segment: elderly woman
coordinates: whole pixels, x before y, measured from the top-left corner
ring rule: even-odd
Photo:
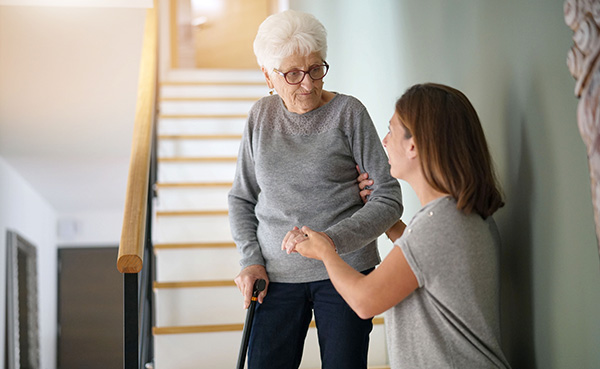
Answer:
[[[356,272],[330,249],[328,239],[304,226],[301,235],[289,239],[284,246],[288,250],[323,262],[336,289],[361,317],[367,318],[390,309],[386,315],[386,329],[392,369],[401,368],[455,369],[472,368],[510,368],[500,346],[499,299],[499,233],[492,216],[504,204],[498,187],[485,137],[476,112],[464,94],[450,87],[437,84],[414,85],[398,100],[388,133],[383,141],[389,155],[392,175],[408,182],[415,191],[423,207],[413,218],[384,261],[375,271],[366,276]]]
[[[333,288],[322,262],[283,252],[281,248],[284,238],[299,234],[294,225],[305,224],[318,231],[328,240],[330,247],[358,272],[368,273],[380,262],[375,239],[395,222],[402,213],[401,192],[397,181],[389,175],[387,159],[367,110],[356,98],[338,93],[323,90],[324,79],[330,67],[325,60],[327,48],[325,28],[311,15],[294,11],[286,11],[268,17],[260,27],[254,43],[254,49],[268,86],[278,93],[259,100],[250,111],[240,147],[236,175],[229,196],[229,214],[232,234],[241,255],[241,273],[234,279],[244,297],[244,307],[249,305],[253,284],[259,277],[268,281],[267,290],[260,294],[249,344],[248,365],[250,369],[281,368],[297,368],[301,361],[305,337],[314,311],[323,368],[366,368],[369,334],[372,329],[372,319],[363,320],[354,313]],[[363,205],[356,180],[356,165],[375,181],[368,203]]]

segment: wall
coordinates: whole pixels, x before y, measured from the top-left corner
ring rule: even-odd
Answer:
[[[38,289],[40,314],[39,321],[41,354],[40,358],[41,368],[48,369],[56,368],[56,308],[57,304],[56,295],[57,260],[56,249],[56,223],[57,217],[51,206],[11,167],[0,156],[0,291],[0,333],[0,352],[4,355],[5,343],[5,322],[6,250],[6,233],[9,229],[15,231],[36,246],[38,265]],[[4,360],[1,360],[0,368],[4,366]]]
[[[152,4],[152,0],[97,0],[87,1],[35,0],[20,1],[0,0],[0,291],[0,352],[4,353],[4,289],[6,253],[5,228],[13,228],[38,247],[42,369],[56,368],[57,246],[114,246],[119,242],[135,109],[140,58],[146,7]],[[4,6],[9,5],[70,5],[80,6]],[[67,232],[71,223],[76,225],[74,232]],[[60,238],[57,232],[57,225],[61,225]]]
[[[329,30],[329,61],[332,67],[325,86],[329,89],[355,95],[364,102],[383,137],[393,109],[393,102],[406,88],[415,83],[434,81],[451,85],[466,93],[480,115],[506,196],[507,205],[496,214],[503,238],[503,278],[502,293],[503,345],[514,368],[596,368],[600,366],[600,320],[597,315],[600,304],[600,268],[594,228],[586,153],[576,126],[576,99],[573,95],[574,82],[566,67],[566,54],[572,43],[572,32],[563,21],[563,2],[559,0],[501,1],[462,0],[380,1],[376,5],[358,0],[344,1],[291,0],[289,7],[314,13]],[[418,206],[409,190],[404,185],[407,209],[404,220],[408,221]]]
[[[146,9],[77,7],[0,6],[0,155],[43,195],[59,213],[95,210],[103,211],[123,208],[135,113],[141,51]]]
[[[58,220],[58,237],[57,241],[59,247],[92,247],[99,246],[103,247],[110,246],[118,246],[120,239],[123,222],[123,210],[120,209],[112,211],[98,211],[63,213],[60,214]]]

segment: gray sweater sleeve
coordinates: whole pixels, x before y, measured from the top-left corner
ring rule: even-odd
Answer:
[[[261,252],[257,236],[258,220],[255,213],[255,209],[260,191],[256,178],[254,164],[254,160],[251,143],[252,141],[252,132],[249,128],[250,124],[246,124],[239,150],[237,166],[232,189],[229,193],[228,197],[229,209],[229,218],[232,235],[241,256],[240,263],[242,269],[251,265],[265,265],[265,261]]]
[[[376,130],[367,111],[363,108],[354,118],[355,120],[350,126],[349,139],[354,158],[362,173],[367,172],[370,178],[374,180],[374,184],[371,188],[372,192],[365,206],[349,217],[328,228],[324,231],[333,241],[340,255],[352,252],[368,244],[377,238],[399,219],[403,212],[402,195],[398,181],[391,176],[388,160]]]

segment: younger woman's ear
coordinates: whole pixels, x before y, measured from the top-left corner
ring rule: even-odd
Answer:
[[[261,69],[265,77],[265,79],[269,89],[274,89],[272,81],[271,81],[269,73],[268,73],[264,67],[261,67]]]
[[[414,141],[414,136],[410,138],[407,147],[407,154],[408,158],[413,159],[417,157],[418,156],[418,152]]]

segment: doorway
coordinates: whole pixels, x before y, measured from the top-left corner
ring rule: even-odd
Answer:
[[[118,368],[123,367],[123,276],[118,271],[116,265],[118,247],[87,248],[58,248],[58,322],[59,328],[57,361],[59,369],[95,369]]]
[[[31,369],[40,369],[38,298],[37,267],[37,251],[35,246],[17,233],[13,231],[7,231],[7,244],[6,313],[5,368],[10,369],[24,368]]]

